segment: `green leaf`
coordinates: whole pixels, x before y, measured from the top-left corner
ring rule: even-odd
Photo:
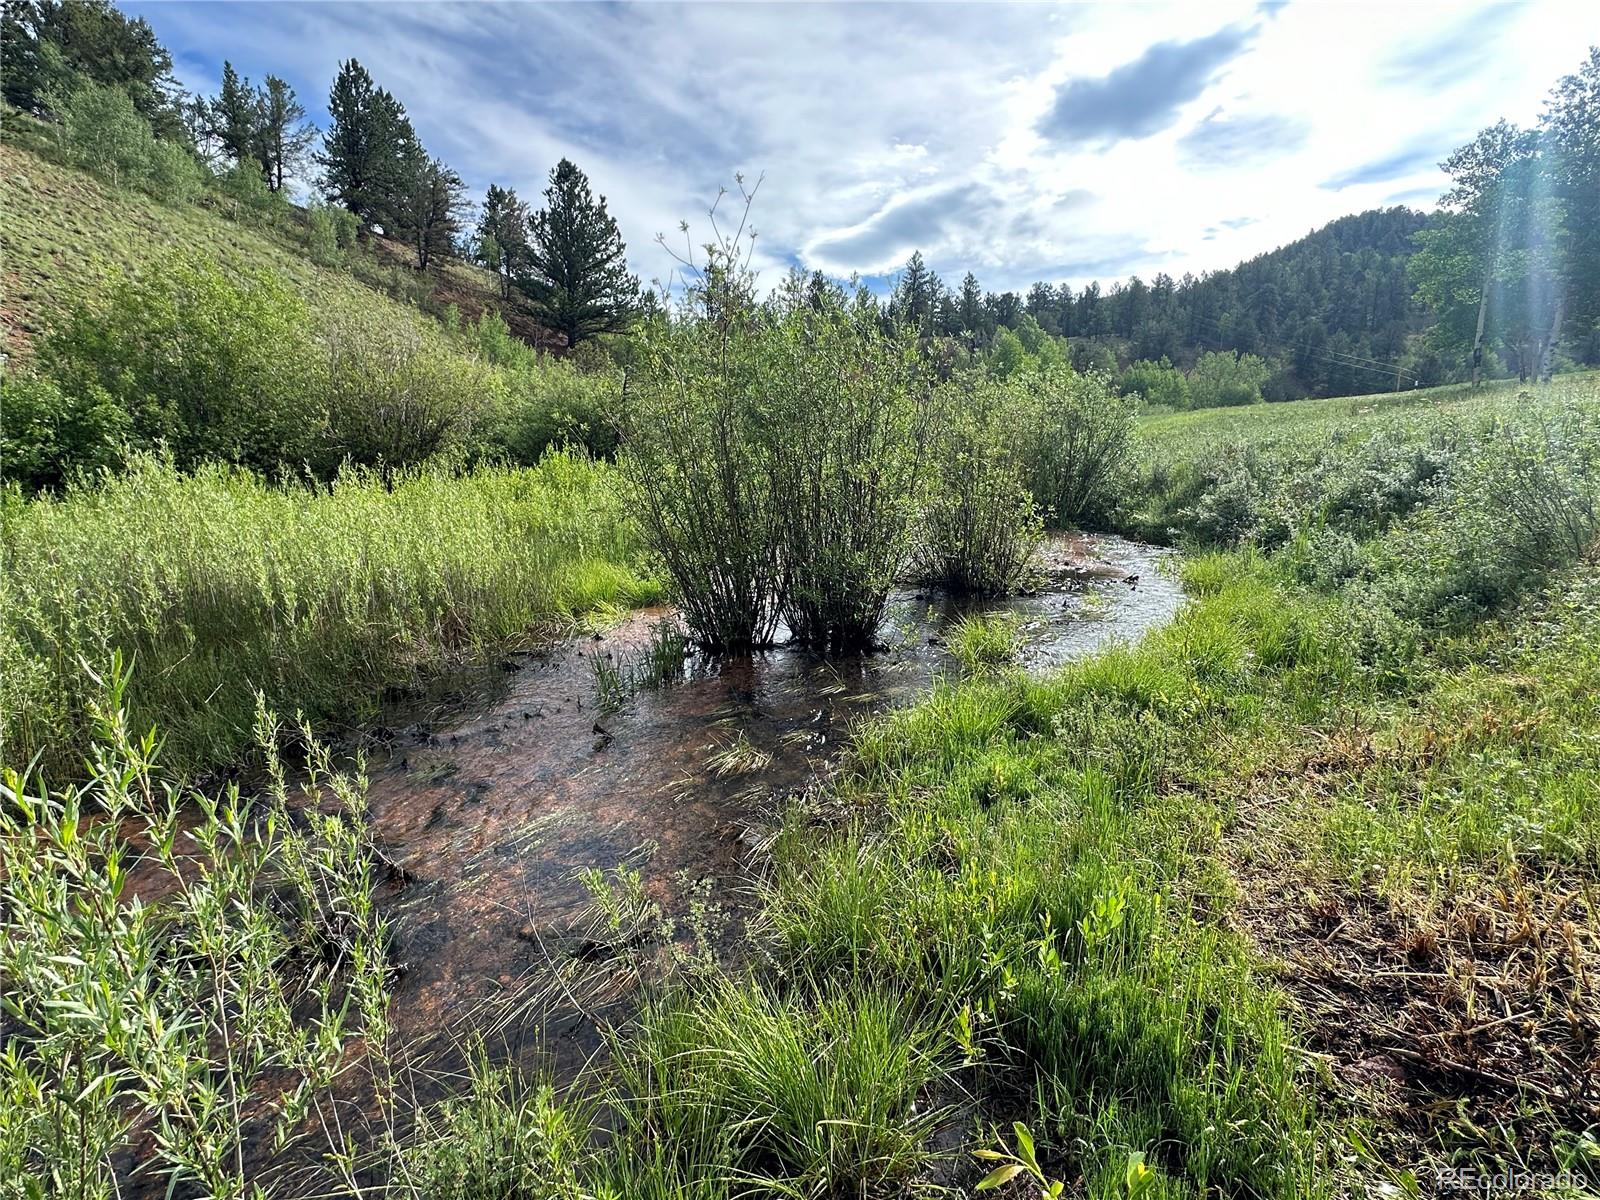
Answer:
[[[1019,1156],[1028,1163],[1036,1166],[1037,1164],[1034,1140],[1028,1130],[1022,1123],[1016,1122],[1013,1126],[1019,1149]]]
[[[1023,1171],[1023,1165],[1016,1163],[1012,1163],[997,1168],[984,1177],[976,1186],[975,1191],[991,1190],[1001,1186],[1010,1181]]]

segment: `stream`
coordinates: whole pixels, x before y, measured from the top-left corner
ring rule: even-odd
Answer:
[[[619,998],[626,985],[577,995],[563,982],[561,965],[590,953],[591,898],[579,876],[581,869],[629,866],[664,913],[682,914],[691,893],[734,915],[745,905],[762,846],[787,800],[822,777],[859,718],[915,700],[960,668],[942,643],[951,626],[970,611],[1015,614],[1023,668],[1042,672],[1168,622],[1183,599],[1177,581],[1160,569],[1166,551],[1122,539],[1074,535],[1051,538],[1042,549],[1044,580],[1034,593],[991,602],[963,602],[934,589],[898,591],[890,599],[878,654],[829,658],[782,647],[748,658],[689,658],[679,682],[636,693],[617,711],[599,712],[593,655],[615,665],[635,657],[670,610],[638,610],[605,631],[520,657],[441,709],[390,715],[391,742],[369,760],[371,817],[377,837],[406,880],[391,910],[400,975],[393,1006],[398,1036],[447,1056],[453,1033],[468,1027],[493,1029],[516,1058],[533,1050],[558,1079],[569,1077],[600,1044],[593,1013]]]
[[[392,932],[391,1054],[411,1112],[458,1089],[474,1037],[496,1061],[515,1061],[564,1087],[604,1048],[604,1030],[629,1012],[640,987],[673,952],[700,952],[710,964],[738,963],[770,837],[797,795],[820,795],[857,721],[916,700],[962,668],[944,644],[954,625],[969,614],[1012,615],[1021,669],[1039,673],[1139,636],[1170,621],[1184,599],[1177,580],[1163,568],[1166,550],[1110,536],[1058,535],[1041,546],[1039,583],[1030,593],[994,601],[960,600],[935,588],[905,589],[891,595],[875,654],[829,657],[782,646],[747,658],[689,655],[672,683],[635,691],[610,712],[598,705],[596,661],[616,668],[636,661],[673,610],[638,609],[606,629],[443,679],[433,695],[390,703],[381,726],[365,735],[370,825],[389,867],[379,898]],[[581,875],[621,869],[634,881],[633,903],[645,913],[621,941],[597,921],[594,897]],[[352,1133],[380,1116],[369,1075],[343,1075],[334,1102]],[[252,1174],[310,1165],[315,1141],[280,1160],[268,1138],[257,1138],[243,1152]],[[118,1163],[131,1197],[170,1195],[159,1173],[125,1173],[150,1154],[141,1137]]]

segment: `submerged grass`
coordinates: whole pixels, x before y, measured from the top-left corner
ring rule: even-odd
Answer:
[[[169,766],[189,770],[224,764],[249,744],[257,688],[276,711],[305,713],[314,720],[357,721],[374,713],[385,690],[602,606],[655,599],[658,589],[636,569],[635,546],[615,504],[603,465],[557,453],[533,469],[483,469],[469,475],[422,470],[393,481],[351,472],[330,486],[271,487],[246,473],[207,467],[188,477],[155,460],[143,460],[123,476],[25,503],[13,494],[5,502],[0,667],[7,681],[0,709],[7,761],[25,763],[38,756],[53,775],[73,774],[89,741],[85,719],[103,687],[96,677],[117,650],[136,665],[126,704],[136,729],[160,724]]]

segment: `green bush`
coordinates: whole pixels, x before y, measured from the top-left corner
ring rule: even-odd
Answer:
[[[165,445],[183,468],[211,460],[242,462],[268,471],[316,460],[324,421],[322,372],[312,339],[310,315],[303,301],[270,272],[248,273],[235,280],[205,258],[177,255],[160,261],[137,277],[114,272],[94,297],[81,303],[44,339],[39,356],[47,372],[78,407],[98,408],[108,401],[125,411],[135,441],[143,446]]]
[[[518,342],[528,353],[526,358],[498,371],[500,385],[494,409],[487,415],[483,440],[486,448],[512,462],[532,465],[551,446],[581,448],[596,457],[610,458],[617,452],[618,432],[612,406],[619,385],[614,375],[585,372],[560,359],[536,353]]]
[[[688,312],[681,320],[656,319],[638,329],[639,365],[626,376],[621,412],[624,450],[618,457],[630,509],[637,513],[646,540],[664,564],[692,635],[709,650],[742,650],[770,644],[777,628],[784,572],[780,539],[782,498],[766,460],[766,428],[759,405],[759,358],[764,340],[763,320],[747,296],[714,281],[725,293],[716,301],[702,291],[697,298],[705,319]]]
[[[765,470],[779,499],[777,531],[787,584],[781,604],[788,627],[801,644],[818,649],[859,649],[872,643],[890,591],[913,549],[916,517],[928,464],[927,443],[931,422],[930,381],[910,339],[880,332],[875,312],[827,304],[817,309],[802,304],[763,329],[758,344],[755,402],[764,431],[762,443]]]
[[[358,224],[354,215],[341,206],[325,202],[315,202],[307,208],[308,254],[313,262],[323,267],[338,267],[345,264],[350,249],[356,244]]]
[[[394,471],[443,453],[534,463],[549,445],[580,445],[596,454],[614,450],[614,429],[603,416],[606,382],[528,353],[526,362],[496,370],[441,330],[380,319],[357,306],[329,307],[316,314],[277,277],[267,272],[230,275],[208,258],[177,255],[158,260],[137,276],[114,274],[99,293],[75,307],[41,343],[40,364],[58,399],[35,389],[16,401],[28,422],[9,433],[20,463],[5,474],[30,488],[58,483],[75,468],[106,465],[105,435],[145,449],[164,447],[183,470],[208,462],[238,462],[271,474],[332,478],[344,460]]]
[[[119,187],[137,187],[164,203],[181,204],[194,200],[204,188],[209,175],[187,146],[157,139],[148,121],[137,111],[126,89],[81,78],[65,97],[51,102],[59,120],[58,135],[61,152],[67,161]]]
[[[96,384],[79,391],[65,392],[49,378],[32,373],[0,374],[0,477],[30,493],[45,488],[58,488],[80,471],[92,471],[120,464],[133,431],[128,412]]]
[[[220,205],[227,216],[240,223],[260,226],[270,224],[287,214],[287,203],[281,196],[270,189],[259,165],[252,161],[242,161],[217,177],[215,186]]]
[[[311,743],[304,794],[292,795],[275,753],[276,728],[258,711],[255,733],[269,767],[255,796],[233,785],[210,794],[188,793],[157,763],[158,732],[131,726],[117,703],[126,677],[109,675],[107,704],[96,711],[89,782],[56,791],[6,765],[0,780],[0,963],[7,1034],[0,1069],[0,1168],[8,1196],[116,1196],[128,1185],[127,1162],[171,1179],[167,1191],[221,1197],[281,1195],[282,1174],[246,1169],[246,1151],[261,1144],[329,1143],[344,1136],[328,1105],[341,1103],[335,1081],[359,1060],[357,1045],[382,1045],[388,1032],[388,932],[376,900],[379,860],[366,819],[364,781],[332,771],[328,752]],[[134,871],[141,882],[132,903],[127,885]],[[27,761],[10,741],[9,761]]]
[[[454,350],[443,334],[429,335],[415,327],[401,326],[354,311],[331,313],[319,336],[326,353],[327,453],[335,465],[341,460],[391,470],[418,464],[451,445],[471,446],[484,417],[499,404],[500,382],[492,368]]]
[[[1187,407],[1189,400],[1188,382],[1164,355],[1159,362],[1141,360],[1131,363],[1122,374],[1119,381],[1119,388],[1126,395],[1133,395],[1150,405],[1179,409]]]
[[[1264,360],[1254,355],[1212,350],[1202,355],[1188,376],[1188,391],[1191,405],[1197,408],[1228,407],[1262,402],[1261,388],[1271,375],[1271,369]]]
[[[693,636],[709,650],[742,650],[771,643],[781,613],[798,642],[817,648],[862,648],[872,642],[891,586],[910,554],[927,455],[931,379],[910,338],[881,330],[874,306],[850,307],[839,297],[816,304],[782,299],[759,306],[735,246],[723,246],[674,319],[661,318],[642,326],[620,406],[624,452],[618,459],[646,537],[667,567]]]
[[[938,430],[933,446],[935,479],[924,514],[914,566],[919,577],[956,591],[985,596],[1007,595],[1019,586],[1042,535],[1042,525],[1011,446],[1013,411],[1008,390],[966,374],[943,386]]]
[[[1059,528],[1108,522],[1126,492],[1132,459],[1131,444],[1134,402],[1118,394],[1105,374],[1080,374],[1063,365],[1011,379],[1016,438],[1027,488],[1048,519]]]
[[[51,102],[59,120],[63,151],[69,162],[118,186],[139,187],[147,180],[156,143],[149,123],[138,113],[125,89],[84,79],[65,97]]]
[[[167,204],[178,205],[190,203],[198,198],[206,186],[208,174],[205,168],[187,148],[168,141],[155,141],[151,147],[146,175],[142,185],[151,196]]]

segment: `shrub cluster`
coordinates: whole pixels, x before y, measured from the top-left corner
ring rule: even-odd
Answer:
[[[890,588],[906,568],[950,588],[994,596],[1016,588],[1042,533],[1041,515],[1061,525],[1105,523],[1115,510],[1130,456],[1133,406],[1101,374],[1081,375],[1065,364],[1017,364],[1002,374],[989,363],[946,361],[928,353],[908,328],[885,323],[870,296],[849,300],[838,289],[789,287],[760,304],[730,249],[713,247],[717,257],[673,318],[659,318],[641,331],[623,402],[623,475],[648,540],[666,566],[694,637],[710,650],[743,650],[768,644],[783,621],[800,644],[819,649],[858,649],[872,644]]]
[[[1013,385],[1021,391],[1014,432],[1028,490],[1054,527],[1102,526],[1112,519],[1131,482],[1134,401],[1117,393],[1108,376],[1100,373],[1079,374],[1063,364],[1018,378]]]
[[[192,201],[204,190],[210,175],[191,151],[177,143],[157,139],[148,120],[137,111],[127,89],[83,78],[66,95],[51,102],[59,121],[57,128],[59,151],[69,162],[117,186],[139,188],[160,201],[176,204]]]
[[[385,1043],[389,1010],[388,932],[376,902],[379,856],[367,823],[363,781],[331,770],[328,752],[312,743],[305,794],[292,796],[275,753],[277,730],[263,710],[256,731],[269,764],[265,797],[253,798],[234,785],[212,794],[186,792],[156,762],[160,740],[154,729],[134,732],[117,704],[125,676],[112,673],[105,707],[98,708],[89,782],[57,791],[6,767],[0,777],[0,967],[7,1046],[0,1062],[0,1168],[8,1196],[114,1196],[126,1185],[121,1163],[131,1161],[196,1193],[217,1197],[282,1194],[253,1168],[257,1145],[290,1146],[308,1139],[321,1154],[344,1149],[341,1122],[328,1119],[340,1077],[366,1066],[356,1048]]]
[[[1197,408],[1225,407],[1260,403],[1263,398],[1261,388],[1271,375],[1271,367],[1258,356],[1229,351],[1210,351],[1200,356],[1187,379],[1190,403]]]
[[[879,328],[874,310],[835,303],[761,306],[754,301],[747,277],[715,267],[691,293],[677,319],[655,321],[640,334],[639,365],[629,374],[623,409],[625,451],[620,459],[630,498],[649,541],[672,577],[691,632],[702,645],[715,650],[743,650],[771,643],[781,616],[801,643],[818,648],[858,648],[871,642],[891,585],[909,557],[927,459],[931,381],[908,340]]]
[[[600,455],[615,450],[615,427],[603,416],[610,377],[540,356],[513,338],[496,315],[455,334],[426,322],[395,323],[353,306],[312,307],[272,272],[228,273],[208,257],[178,254],[159,260],[137,275],[114,273],[98,291],[66,314],[42,341],[34,368],[11,374],[1,384],[7,417],[0,435],[5,477],[31,491],[61,487],[78,473],[114,465],[132,453],[160,450],[184,470],[212,461],[241,464],[276,477],[333,478],[344,463],[399,471],[439,455],[532,464],[551,446],[578,446]]]
[[[1148,406],[1182,409],[1189,406],[1189,387],[1187,378],[1164,355],[1158,362],[1146,359],[1133,362],[1122,372],[1118,382],[1119,389],[1126,395],[1135,396]]]
[[[1020,389],[973,374],[963,374],[941,387],[938,430],[934,445],[936,479],[924,512],[914,563],[917,576],[955,591],[997,597],[1017,590],[1044,531],[1012,443]]]

